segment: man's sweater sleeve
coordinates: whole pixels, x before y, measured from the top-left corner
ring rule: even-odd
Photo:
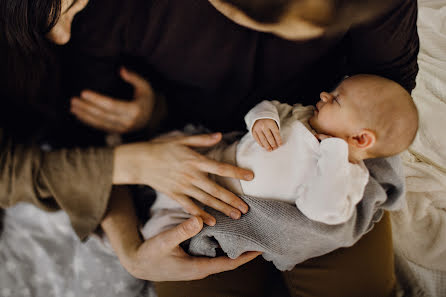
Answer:
[[[28,202],[48,211],[60,209],[64,210],[70,218],[72,225],[78,236],[82,239],[96,229],[106,210],[112,185],[113,157],[113,151],[108,148],[80,149],[73,149],[45,152],[36,147],[22,145],[15,143],[0,130],[0,207],[5,208],[10,207],[20,202]]]
[[[402,85],[407,91],[411,92],[415,87],[415,81],[418,70],[417,57],[419,50],[419,40],[416,23],[417,21],[417,0],[400,0],[398,5],[387,14],[375,20],[363,25],[354,28],[350,30],[347,36],[350,40],[349,64],[351,69],[351,74],[365,73],[378,75],[386,77],[395,81]]]

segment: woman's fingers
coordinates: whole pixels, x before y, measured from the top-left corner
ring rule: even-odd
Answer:
[[[135,98],[139,97],[141,94],[145,94],[149,92],[153,92],[151,86],[143,77],[139,75],[134,72],[130,71],[123,67],[120,70],[120,75],[123,80],[130,84],[134,87]]]
[[[188,146],[197,147],[205,147],[212,146],[221,141],[222,135],[221,133],[215,133],[211,134],[205,134],[189,136],[184,137],[180,137],[177,141],[181,144]]]
[[[210,173],[216,175],[249,181],[254,178],[252,171],[228,164],[219,162],[205,157],[202,157],[198,162],[196,166],[200,171]]]
[[[199,201],[204,204],[209,206],[221,212],[234,219],[239,219],[241,215],[240,211],[219,200],[198,188],[191,188],[185,191],[187,195]]]
[[[248,212],[249,208],[247,204],[235,194],[221,186],[216,183],[208,178],[204,179],[197,179],[192,182],[196,187],[207,193],[209,198],[215,199],[216,198],[224,202],[224,209],[216,209],[235,219],[239,218],[239,212],[244,214]],[[203,203],[214,208],[216,208],[212,205],[207,203],[207,199],[206,201],[199,200]],[[235,209],[236,213],[232,214],[231,211],[234,211]]]
[[[72,101],[71,112],[80,120],[86,124],[93,126],[94,128],[111,132],[118,132],[124,129],[125,127],[119,118],[115,115],[107,112],[95,106],[83,101],[79,99],[74,98]]]
[[[206,224],[210,226],[214,226],[216,222],[215,218],[206,212],[193,202],[190,198],[183,194],[178,194],[176,195],[172,195],[171,199],[172,198],[180,204],[187,213],[197,216],[201,217]]]
[[[86,90],[81,93],[81,98],[86,101],[110,113],[116,114],[120,114],[127,109],[127,102],[123,102],[122,100],[112,98],[98,93],[90,90]]]
[[[248,206],[244,204],[243,207],[241,199],[236,196],[232,193],[216,185],[213,188],[211,185],[204,189],[198,185],[196,188],[191,188],[186,191],[187,195],[214,209],[215,209],[236,220],[240,218],[242,210],[245,214],[248,210]],[[228,202],[228,205],[226,201],[233,201],[232,207]],[[212,194],[205,192],[207,191],[213,192]],[[206,184],[208,182],[202,182],[202,184]]]

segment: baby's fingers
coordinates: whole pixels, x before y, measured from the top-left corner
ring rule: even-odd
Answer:
[[[270,146],[271,146],[272,150],[273,150],[277,149],[279,145],[276,140],[271,129],[268,129],[264,131],[266,137]]]
[[[264,148],[269,151],[272,151],[272,148],[267,140],[267,139],[263,132],[257,133],[258,132],[254,132],[257,134],[257,138],[259,139],[260,145]]]
[[[276,128],[274,129],[272,129],[272,133],[275,139],[277,146],[281,146],[282,145],[282,141],[279,129],[276,125]]]

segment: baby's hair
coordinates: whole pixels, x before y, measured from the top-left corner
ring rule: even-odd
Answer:
[[[407,149],[411,145],[415,138],[418,128],[418,112],[411,96],[404,88],[397,83],[389,79],[373,75],[357,75],[348,79],[360,80],[368,84],[364,91],[363,96],[360,96],[359,118],[364,127],[374,131],[376,135],[376,142],[374,146],[369,149],[368,153],[372,158],[385,157],[395,155]]]

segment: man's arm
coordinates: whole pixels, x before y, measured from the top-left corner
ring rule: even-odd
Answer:
[[[167,281],[200,279],[212,274],[234,269],[255,258],[260,253],[254,252],[248,252],[235,259],[230,259],[226,257],[220,257],[212,259],[206,258],[192,257],[185,253],[179,245],[183,241],[189,239],[199,233],[203,226],[202,220],[197,217],[193,217],[176,227],[166,231],[146,241],[141,240],[138,230],[138,224],[131,198],[126,188],[115,187],[112,193],[107,213],[101,225],[120,261],[123,266],[129,273],[138,278],[155,281]]]
[[[419,51],[419,41],[416,24],[417,20],[417,0],[402,0],[394,9],[382,16],[366,24],[361,25],[350,30],[346,38],[350,41],[349,65],[352,74],[365,73],[374,74],[386,77],[400,83],[409,93],[415,86],[415,79],[418,72],[417,56]]]

